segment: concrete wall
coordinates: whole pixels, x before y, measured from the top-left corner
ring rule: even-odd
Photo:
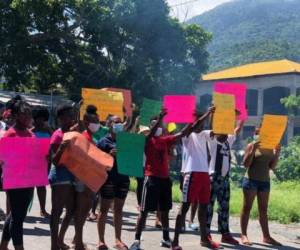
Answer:
[[[280,98],[295,94],[293,95],[300,94],[300,74],[295,74],[290,74],[274,75],[233,79],[227,79],[223,81],[229,82],[246,83],[247,85],[247,102],[249,114],[249,118],[246,124],[242,135],[244,139],[251,135],[255,126],[259,124],[262,118],[263,114],[287,114],[287,111],[280,102]],[[211,103],[211,99],[214,83],[217,81],[201,81],[195,91],[201,108],[206,109]],[[290,118],[289,119],[288,127],[286,135],[285,142],[291,139],[295,135],[300,133],[300,117]]]

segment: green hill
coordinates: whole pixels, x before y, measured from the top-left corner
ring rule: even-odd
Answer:
[[[285,58],[300,62],[300,0],[236,0],[219,6],[214,9],[191,19],[187,23],[194,23],[200,25],[213,34],[213,40],[209,47],[210,57],[210,71],[212,71],[253,62],[281,59]]]

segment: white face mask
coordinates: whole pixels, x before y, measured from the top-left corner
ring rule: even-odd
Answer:
[[[116,134],[124,131],[124,125],[121,123],[116,123],[118,124],[113,124],[113,132]]]
[[[254,135],[253,138],[254,141],[258,141],[259,139],[259,135]]]
[[[163,133],[163,128],[159,127],[160,128],[157,128],[155,135],[157,137],[161,136]]]
[[[88,127],[89,129],[92,133],[96,133],[100,128],[101,124],[100,126],[100,123],[90,123]]]

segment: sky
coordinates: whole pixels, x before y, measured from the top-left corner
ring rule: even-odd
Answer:
[[[229,0],[167,0],[169,6],[175,6],[171,8],[171,15],[177,18],[181,21],[184,21],[194,16],[198,15],[215,7],[223,3],[231,1]]]

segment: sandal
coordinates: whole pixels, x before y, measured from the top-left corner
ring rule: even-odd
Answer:
[[[109,250],[109,249],[106,244],[104,244],[99,246],[98,245],[97,250]]]
[[[129,250],[128,246],[126,244],[122,243],[119,243],[117,244],[113,247],[117,250]]]

